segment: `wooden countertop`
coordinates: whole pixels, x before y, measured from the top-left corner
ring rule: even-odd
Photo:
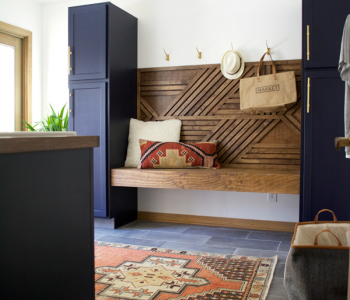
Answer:
[[[0,138],[0,154],[19,153],[30,152],[73,149],[99,147],[99,136],[73,136],[71,137],[49,137],[27,138]]]

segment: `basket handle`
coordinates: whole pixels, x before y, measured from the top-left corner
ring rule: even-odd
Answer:
[[[277,79],[276,74],[276,67],[273,60],[272,61],[272,56],[266,52],[262,57],[259,64],[257,71],[257,82],[260,82],[260,71],[262,67],[264,58],[267,53],[270,56],[272,64],[274,79],[275,80]]]
[[[338,221],[333,211],[332,211],[328,209],[323,209],[319,211],[316,216],[314,222],[317,223],[318,223],[318,215],[322,212],[327,211],[332,213],[333,217],[333,222],[337,222]]]
[[[318,245],[318,235],[319,235],[324,232],[328,232],[332,234],[336,239],[338,243],[338,247],[339,246],[341,247],[342,245],[340,241],[336,235],[331,231],[328,229],[324,229],[326,230],[321,230],[316,236],[314,240],[314,245]]]

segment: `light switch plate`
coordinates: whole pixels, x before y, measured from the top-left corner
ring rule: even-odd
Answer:
[[[267,196],[267,201],[270,202],[277,202],[277,194],[275,193],[268,193]]]

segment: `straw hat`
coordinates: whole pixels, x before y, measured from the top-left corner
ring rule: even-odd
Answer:
[[[239,52],[232,50],[228,50],[224,55],[221,62],[221,69],[222,73],[226,78],[230,79],[234,79],[239,78],[242,74],[244,70],[244,61],[242,56]]]

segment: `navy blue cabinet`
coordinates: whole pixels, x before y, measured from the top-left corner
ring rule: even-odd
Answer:
[[[99,4],[97,5],[92,5],[76,7],[69,9],[69,47],[70,65],[69,80],[102,79],[107,77],[107,24],[106,20],[107,16],[107,4]]]
[[[137,188],[131,188],[111,187],[110,183],[111,169],[124,166],[128,142],[129,118],[136,118],[137,92],[137,19],[131,15],[112,4],[108,2],[104,3],[80,6],[69,8],[69,31],[70,65],[71,69],[68,77],[70,93],[70,106],[69,129],[76,131],[78,135],[100,135],[100,147],[94,149],[94,213],[95,217],[114,219],[114,226],[118,227],[132,221],[137,218]]]
[[[304,156],[303,173],[303,188],[301,192],[301,219],[304,221],[313,219],[319,210],[326,208],[331,209],[340,220],[349,220],[350,214],[350,203],[347,189],[348,190],[350,179],[350,160],[345,158],[345,152],[336,150],[333,139],[337,136],[343,136],[344,132],[344,83],[340,78],[338,70],[322,70],[312,71],[306,70],[303,77],[304,91],[304,99],[308,99],[309,92],[309,100],[304,102],[303,113],[304,135],[304,147],[303,152]],[[323,218],[332,218],[324,214]],[[309,112],[307,112],[307,107],[309,102]],[[308,82],[310,85],[308,89]]]
[[[302,79],[302,115],[301,166],[300,221],[308,221],[313,220],[318,211],[325,208],[332,209],[340,220],[350,220],[350,202],[348,196],[348,185],[350,181],[350,160],[346,159],[344,150],[336,151],[334,143],[335,137],[344,136],[344,84],[337,69],[344,24],[347,16],[350,12],[350,2],[341,0],[328,1],[324,0],[303,0],[303,35],[302,58],[303,62]],[[325,214],[320,216],[320,220],[331,220],[332,216]]]
[[[107,163],[106,156],[106,82],[95,82],[93,83],[70,83],[70,105],[69,128],[70,131],[76,131],[78,135],[87,136],[100,136],[100,146],[95,148],[94,149],[93,161],[94,175],[94,216],[104,217],[107,210],[106,203],[106,193],[107,189],[106,182],[106,167]]]
[[[306,68],[314,68],[337,67],[339,61],[340,45],[345,21],[348,14],[350,14],[350,1],[338,0],[303,0],[303,24],[302,28],[303,36],[303,66]]]

